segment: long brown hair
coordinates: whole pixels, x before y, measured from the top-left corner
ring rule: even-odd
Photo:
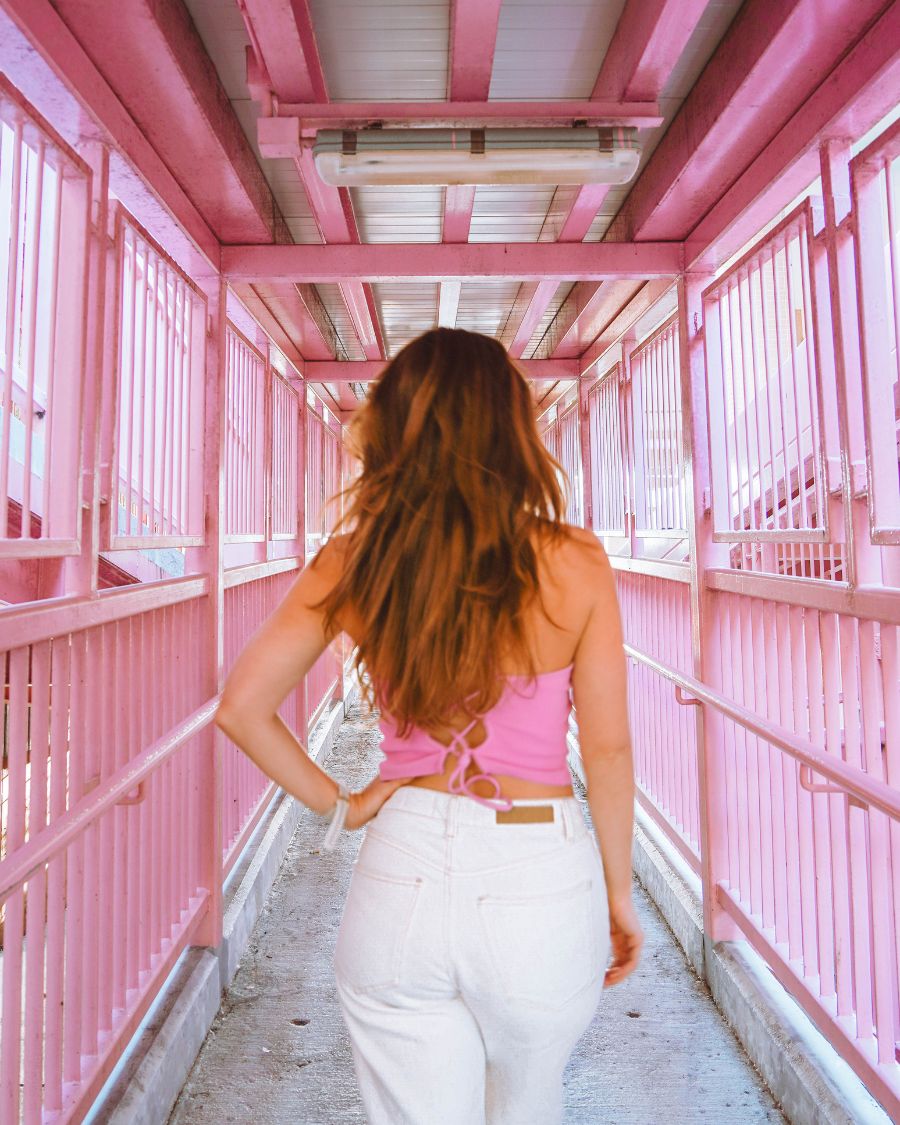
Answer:
[[[348,446],[361,462],[361,472],[342,493],[348,501],[338,527],[353,520],[342,577],[316,608],[323,608],[327,633],[341,607],[349,603],[363,624],[355,664],[367,703],[389,713],[403,738],[413,723],[427,730],[442,725],[456,710],[471,718],[492,708],[502,691],[497,642],[504,639],[531,680],[536,670],[523,628],[523,610],[536,595],[546,618],[531,533],[538,522],[551,543],[566,537],[564,490],[555,470],[569,477],[540,440],[528,382],[502,345],[491,337],[458,329],[436,328],[409,342],[387,365],[347,427]]]

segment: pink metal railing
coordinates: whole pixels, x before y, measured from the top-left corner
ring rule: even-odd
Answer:
[[[622,365],[617,364],[602,376],[588,392],[588,407],[591,445],[594,453],[592,484],[592,528],[605,542],[610,537],[623,537],[627,535],[627,495],[624,433],[625,429],[624,406],[622,392],[624,373]]]
[[[220,942],[224,881],[276,789],[210,722],[217,703],[210,686],[282,597],[304,559],[275,557],[274,539],[300,540],[304,457],[298,394],[224,318],[220,287],[207,281],[203,293],[106,189],[107,159],[98,145],[85,164],[0,79],[0,372],[4,519],[0,553],[30,559],[69,552],[50,601],[37,600],[1,608],[0,923],[2,930],[2,1030],[0,1034],[0,1121],[82,1120],[185,947]],[[281,716],[306,741],[306,721],[341,690],[329,654],[285,702]],[[141,583],[149,549],[164,546],[189,576]],[[223,540],[256,539],[254,561],[228,570]],[[97,558],[132,585],[116,590],[97,588]],[[218,480],[224,489],[222,526],[217,515]],[[218,466],[218,434],[223,430],[224,464]],[[215,639],[221,629],[223,654],[219,665]]]
[[[118,268],[118,377],[115,383],[117,419],[113,432],[117,514],[110,531],[110,549],[197,545],[203,542],[202,461],[205,387],[203,355],[206,312],[206,299],[120,204],[116,210],[116,237]]]
[[[584,527],[584,494],[580,426],[577,401],[557,416],[553,422],[542,431],[542,440],[549,451],[562,465],[567,477],[563,479],[567,501],[567,506],[564,518],[570,523]]]
[[[298,532],[299,496],[300,473],[302,469],[299,456],[299,415],[300,407],[298,393],[281,377],[273,372],[272,383],[272,423],[273,427],[272,518],[271,538],[276,539],[296,539]]]
[[[0,1045],[0,1118],[4,1121],[66,1120],[99,1089],[181,951],[193,939],[206,907],[204,855],[209,843],[194,795],[203,781],[196,737],[196,712],[203,702],[200,666],[191,656],[203,625],[201,579],[168,585],[154,607],[146,589],[118,591],[88,604],[52,604],[23,615],[4,610],[4,637],[10,645],[2,679],[6,698],[5,818],[0,856],[0,891],[3,897],[2,1038]],[[177,754],[155,747],[181,728]],[[109,707],[109,693],[114,691],[117,707]]]
[[[900,1017],[897,986],[898,932],[896,877],[900,819],[900,790],[838,755],[822,749],[769,719],[758,717],[758,699],[749,709],[627,644],[630,657],[674,684],[681,703],[697,703],[724,718],[726,775],[730,780],[721,828],[728,866],[705,892],[730,919],[768,964],[777,978],[836,1048],[851,1063],[890,1114],[900,1103],[900,1067],[897,1052]],[[898,678],[897,626],[888,630],[890,677]],[[723,643],[734,641],[735,619],[725,613]],[[797,694],[779,711],[790,710],[805,689],[800,675]],[[892,719],[899,719],[896,695],[887,706]],[[818,706],[819,726],[827,709],[825,696]],[[815,662],[815,643],[806,649],[811,661]],[[817,707],[811,707],[812,725],[817,725]],[[838,696],[829,701],[836,710]]]
[[[217,733],[221,765],[223,818],[222,826],[223,871],[228,874],[261,814],[277,789],[255,764],[226,737]],[[256,566],[238,567],[226,572],[224,635],[226,665],[231,664],[261,623],[270,616],[297,577],[297,560],[289,559],[281,563],[282,569],[274,571]],[[303,730],[304,695],[309,686],[308,680],[288,696],[278,712],[290,730]]]
[[[900,426],[900,122],[861,152],[851,162],[851,180],[855,217],[854,231],[862,347],[863,398],[869,489],[869,514],[873,541],[880,544],[900,544],[900,481],[897,469]]]
[[[639,538],[686,537],[686,508],[681,467],[682,449],[682,409],[680,397],[679,356],[677,321],[671,318],[630,354],[628,361],[631,383],[633,498],[635,502],[635,536]]]
[[[81,366],[83,353],[91,171],[0,74],[0,556],[76,554],[79,528],[79,432],[83,412]]]
[[[225,456],[226,488],[226,538],[230,542],[265,539],[265,487],[266,473],[265,450],[265,362],[261,354],[230,324],[226,334],[226,415],[227,419]]]
[[[837,440],[836,401],[833,393],[825,394],[816,341],[817,314],[812,241],[812,210],[808,198],[704,291],[704,312],[708,406],[713,462],[726,468],[712,477],[712,504],[716,541],[734,543],[733,562],[743,569],[840,580],[844,577],[839,529],[830,528],[826,470],[826,415],[835,419],[829,430]]]
[[[677,701],[671,690],[638,660],[629,660],[629,710],[634,748],[638,798],[647,812],[664,827],[690,865],[699,870],[700,843],[699,798],[697,775],[697,734],[694,719]],[[686,565],[671,566],[671,577],[663,578],[650,574],[617,569],[616,578],[623,629],[630,643],[676,670],[691,673],[691,631],[690,570]]]

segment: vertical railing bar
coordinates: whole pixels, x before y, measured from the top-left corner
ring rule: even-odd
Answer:
[[[800,527],[807,528],[811,526],[810,521],[804,462],[802,424],[800,408],[800,388],[798,375],[796,354],[798,346],[796,339],[794,285],[792,281],[792,248],[797,244],[797,231],[793,226],[790,231],[784,233],[785,266],[788,308],[789,313],[788,322],[790,333],[790,349],[793,395],[794,415],[797,437],[798,520]]]
[[[46,974],[46,999],[47,1027],[45,1048],[44,1107],[46,1113],[58,1112],[62,1107],[62,1052],[66,1010],[63,1005],[65,936],[66,854],[60,851],[48,864],[47,946],[49,951]],[[66,798],[69,698],[70,678],[68,637],[60,637],[51,640],[51,691],[53,695],[50,717],[50,823],[55,824],[65,812]]]
[[[159,479],[160,534],[164,536],[171,535],[170,510],[167,500],[168,466],[170,448],[169,433],[172,423],[169,399],[171,366],[174,360],[170,343],[174,313],[170,317],[169,306],[170,271],[168,262],[163,260],[162,290],[163,326],[164,335],[161,408],[162,420],[160,425],[161,439]]]
[[[841,684],[840,648],[835,615],[817,611],[812,619],[817,627],[811,643],[807,638],[807,651],[815,666],[821,668],[821,676],[810,680],[811,741],[816,745],[822,745],[838,758],[842,758],[841,741],[842,735],[840,710]],[[836,1001],[835,1015],[845,1015],[852,1007],[851,947],[852,943],[848,899],[843,895],[832,911],[834,981]],[[845,891],[849,884],[846,802],[842,795],[827,801],[827,831],[829,868],[832,874],[828,886]],[[813,709],[813,700],[817,695],[820,700]],[[820,719],[824,713],[824,728]]]
[[[55,170],[56,179],[52,259],[52,274],[49,287],[48,329],[49,333],[47,354],[48,360],[46,397],[47,409],[45,416],[45,451],[42,487],[42,539],[54,536],[58,523],[51,491],[51,478],[55,476],[54,442],[53,438],[56,409],[55,390],[57,327],[63,174],[61,167]]]
[[[786,414],[782,373],[782,337],[779,307],[779,292],[776,263],[776,243],[774,239],[770,244],[768,258],[771,271],[771,290],[776,356],[775,370],[777,387],[777,400],[779,408],[779,430],[782,448],[782,480],[784,504],[784,530],[792,529],[793,521],[791,511],[791,496],[788,451],[788,436],[786,426]]]
[[[40,1119],[43,1097],[44,998],[46,953],[45,926],[46,866],[42,866],[28,880],[28,901],[26,914],[25,999],[23,1050],[23,1115],[25,1123]],[[47,820],[47,771],[49,700],[49,641],[43,641],[33,647],[31,657],[31,673],[30,728],[28,734],[30,766],[28,813],[28,839],[32,840],[45,828]]]
[[[720,377],[722,409],[721,422],[726,466],[728,531],[739,529],[741,525],[740,516],[741,505],[739,456],[737,450],[737,410],[733,386],[733,358],[730,347],[726,349],[726,330],[730,337],[731,324],[730,291],[727,285],[725,289],[717,294],[715,300],[718,312],[719,373]],[[710,413],[709,423],[710,435],[714,441],[715,428],[719,421]],[[732,422],[728,419],[728,398],[731,402]],[[734,465],[734,475],[732,478],[732,461]]]
[[[145,382],[145,394],[150,397],[149,447],[149,469],[146,496],[149,508],[147,530],[147,535],[152,535],[154,531],[153,520],[155,508],[157,455],[158,450],[157,431],[157,402],[160,373],[159,368],[159,318],[160,312],[159,297],[161,276],[164,262],[160,255],[153,252],[152,317],[148,312],[148,319],[151,326],[151,358],[148,362],[148,377]],[[142,477],[142,498],[144,493]]]
[[[732,335],[732,347],[737,350],[737,358],[734,367],[735,390],[740,385],[742,409],[745,463],[742,478],[746,480],[747,494],[747,504],[746,515],[742,520],[742,528],[749,530],[757,530],[753,500],[749,405],[746,366],[744,352],[744,329],[741,290],[743,269],[736,274],[733,288],[737,329]]]
[[[816,324],[814,312],[813,278],[810,259],[811,251],[806,221],[800,223],[798,231],[798,255],[800,263],[800,279],[805,325],[805,349],[808,378],[807,387],[809,399],[811,455],[814,478],[813,485],[817,508],[815,525],[826,531],[829,527],[829,522],[825,479],[826,457],[824,425],[824,404],[819,365],[820,359],[817,349],[814,345],[814,335]],[[818,545],[809,545],[810,555],[822,548]]]
[[[11,201],[9,257],[7,265],[7,289],[5,338],[6,342],[6,367],[1,402],[11,407],[3,409],[2,435],[0,435],[0,538],[8,538],[8,517],[9,473],[11,453],[11,426],[14,358],[16,350],[16,300],[18,280],[19,229],[20,225],[23,134],[23,121],[17,117],[14,130]]]
[[[22,508],[22,538],[31,538],[31,474],[34,420],[35,357],[37,337],[38,285],[40,266],[41,231],[43,223],[43,198],[45,151],[44,139],[39,137],[35,153],[36,177],[33,205],[33,218],[31,248],[31,266],[30,291],[27,310],[30,317],[28,332],[28,351],[26,373],[26,386],[27,416],[24,426],[24,450]]]

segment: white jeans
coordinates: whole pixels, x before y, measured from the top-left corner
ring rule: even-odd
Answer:
[[[552,805],[554,821],[498,824],[493,810],[465,797],[414,787],[398,788],[368,825],[353,871],[333,958],[340,1007],[349,1033],[359,1089],[370,1125],[554,1125],[562,1121],[562,1075],[569,1057],[597,1011],[610,950],[609,915],[601,854],[575,797],[516,800],[515,806]]]

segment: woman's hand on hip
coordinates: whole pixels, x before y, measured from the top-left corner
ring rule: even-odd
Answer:
[[[408,783],[409,779],[382,780],[376,777],[365,789],[350,794],[350,801],[344,828],[350,830],[360,828],[374,818],[388,798],[399,788]]]
[[[644,941],[644,935],[639,923],[633,901],[629,899],[609,902],[611,949],[613,959],[606,972],[604,984],[604,988],[617,984],[630,974],[637,966]]]

